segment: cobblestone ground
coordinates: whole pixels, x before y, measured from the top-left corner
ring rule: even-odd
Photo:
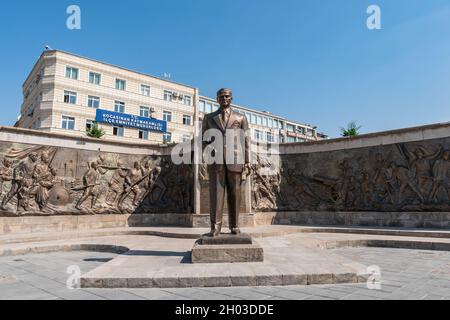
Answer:
[[[65,252],[0,258],[0,299],[73,299],[77,300],[108,299],[115,299],[203,300],[243,300],[292,299],[296,300],[341,299],[361,300],[394,299],[415,299],[450,300],[450,253],[430,251],[372,248],[345,248],[332,251],[367,265],[375,265],[381,269],[381,290],[369,290],[366,284],[311,286],[268,287],[210,288],[174,289],[81,289],[69,290],[66,284],[70,276],[67,272],[70,266],[78,266],[83,274],[116,256],[114,254],[85,252]]]

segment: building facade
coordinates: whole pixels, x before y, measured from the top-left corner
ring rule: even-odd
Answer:
[[[43,52],[23,86],[24,100],[21,109],[21,114],[15,126],[51,132],[62,132],[85,137],[86,131],[97,119],[99,111],[107,112],[110,118],[116,117],[117,121],[99,122],[99,127],[105,130],[105,139],[140,142],[167,143],[184,141],[193,137],[196,105],[198,92],[195,88],[143,74],[60,51],[53,50]],[[136,125],[136,120],[130,123],[130,116],[134,119],[141,118],[158,120],[165,123],[165,130],[149,126]]]
[[[86,137],[86,131],[95,121],[105,132],[104,139],[132,142],[163,143],[177,143],[191,139],[195,133],[195,119],[201,120],[205,114],[216,110],[219,106],[215,99],[199,96],[199,90],[193,87],[133,71],[58,50],[43,51],[23,86],[23,94],[24,98],[19,119],[14,126],[50,132],[62,132],[82,137]],[[254,139],[260,141],[286,143],[321,140],[328,137],[317,132],[315,127],[294,122],[278,116],[244,107],[233,105],[235,110],[247,116]]]
[[[323,140],[329,138],[325,135],[317,132],[317,128],[313,126],[305,124],[301,124],[272,114],[266,111],[259,111],[245,107],[233,104],[232,108],[236,111],[246,116],[248,120],[252,138],[255,141],[271,143],[286,143],[305,142]],[[200,96],[198,106],[199,117],[203,118],[205,114],[215,111],[220,107],[216,100],[208,97]]]

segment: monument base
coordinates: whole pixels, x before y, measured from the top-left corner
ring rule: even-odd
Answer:
[[[237,235],[223,234],[217,237],[203,236],[194,246],[192,250],[191,259],[192,263],[234,263],[257,262],[264,262],[264,250],[258,245],[254,244],[250,235],[244,234]]]

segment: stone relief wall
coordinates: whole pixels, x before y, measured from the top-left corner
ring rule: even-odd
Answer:
[[[194,182],[192,166],[187,165],[175,166],[167,156],[146,156],[130,154],[105,153],[83,150],[46,146],[39,146],[2,142],[0,146],[0,216],[37,215],[83,215],[137,213],[193,213],[193,186]]]
[[[281,155],[281,168],[277,169],[275,174],[265,175],[261,174],[263,168],[272,165],[263,158],[258,159],[258,164],[253,166],[252,187],[252,206],[255,211],[372,211],[387,212],[422,211],[439,212],[450,211],[450,138],[356,149],[300,154],[289,154]]]

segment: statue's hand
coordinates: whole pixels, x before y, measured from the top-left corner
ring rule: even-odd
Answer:
[[[250,163],[246,163],[244,166],[244,176],[246,177],[250,176],[252,171],[252,167]]]

